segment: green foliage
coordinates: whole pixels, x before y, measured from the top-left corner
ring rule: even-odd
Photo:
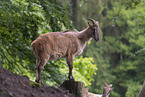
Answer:
[[[140,83],[132,81],[128,81],[125,86],[127,86],[127,91],[125,95],[125,97],[137,97],[142,87],[142,85]]]
[[[141,76],[144,76],[143,71],[145,69],[140,69],[144,67],[143,63],[144,59],[142,54],[142,58],[135,53],[139,51],[144,48],[145,48],[144,27],[144,15],[143,10],[145,10],[144,3],[145,5],[145,2],[141,2],[135,5],[133,2],[131,7],[127,7],[126,5],[120,5],[120,2],[115,4],[112,11],[109,11],[108,19],[109,18],[112,22],[109,24],[113,26],[112,27],[113,31],[111,35],[105,36],[106,41],[113,47],[114,52],[111,54],[117,58],[113,58],[111,55],[112,59],[111,64],[115,65],[115,67],[112,67],[112,72],[115,77],[116,75],[116,80],[114,80],[114,84],[117,86],[119,86],[123,89],[117,89],[116,87],[116,91],[120,92],[120,95],[127,97],[136,97],[136,96],[139,92],[140,85],[135,89],[134,90],[132,89],[136,87],[134,86],[133,88],[133,83],[140,83],[145,79]],[[128,81],[132,79],[132,83]],[[126,91],[126,95],[125,93]]]
[[[104,82],[111,83],[111,81],[115,79],[115,76],[113,76],[109,73],[112,71],[109,70],[110,66],[109,62],[110,58],[107,54],[112,53],[107,51],[109,51],[113,49],[114,48],[112,48],[106,43],[102,41],[101,41],[97,43],[93,41],[92,42],[92,43],[86,47],[86,50],[85,48],[86,51],[84,51],[83,55],[89,57],[87,56],[93,57],[93,58],[95,62],[96,63],[97,63],[98,70],[95,72],[98,74],[93,76],[94,80],[93,79],[92,84],[89,88],[89,91],[96,93],[97,93],[101,94],[103,89],[104,84],[103,86],[103,84]],[[104,57],[103,55],[104,53]]]
[[[25,62],[31,61],[32,55],[33,57],[30,47],[31,41],[38,36],[37,29],[38,31],[38,25],[40,24],[41,18],[34,14],[30,14],[31,11],[27,9],[28,5],[28,4],[23,5],[25,4],[23,2],[11,1],[0,1],[0,3],[2,7],[0,10],[0,19],[0,40],[1,38],[0,45],[1,45],[0,50],[1,51],[0,54],[2,58],[2,64],[8,64],[3,66],[6,67],[10,70],[19,71],[20,73],[20,63],[22,67],[29,68],[24,66],[23,62],[27,63]],[[16,66],[17,68],[14,67]]]
[[[87,86],[91,85],[91,81],[93,81],[93,75],[95,74],[96,76],[95,71],[99,68],[95,67],[98,65],[94,64],[92,63],[94,63],[93,58],[87,57],[89,58],[85,57],[85,58],[82,57],[78,58],[75,58],[73,62],[74,66],[73,73],[73,75],[76,81],[80,81],[85,83],[86,87]],[[64,65],[61,65],[60,70],[64,75],[65,73],[65,75],[67,79],[68,72],[68,68],[67,64],[63,64]],[[65,61],[63,62],[65,63]]]
[[[36,3],[42,6],[43,9],[45,13],[44,14],[45,18],[45,22],[46,20],[48,24],[49,22],[49,30],[50,28],[52,32],[58,31],[62,31],[61,30],[66,28],[68,29],[72,29],[71,23],[69,18],[70,14],[70,6],[67,5],[71,5],[69,3],[65,3],[59,0],[48,0],[50,1],[46,0],[38,0]]]

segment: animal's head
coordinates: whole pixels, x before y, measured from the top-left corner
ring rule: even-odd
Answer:
[[[100,40],[99,35],[99,28],[100,30],[99,26],[99,22],[94,20],[95,19],[87,19],[89,20],[88,23],[89,26],[93,33],[93,36],[91,37],[93,37],[95,41],[99,41]],[[91,25],[89,21],[93,22],[92,23]]]
[[[113,88],[112,89],[112,84],[109,85],[105,82],[104,81],[104,86],[103,93],[102,97],[109,97],[110,93],[110,92]]]

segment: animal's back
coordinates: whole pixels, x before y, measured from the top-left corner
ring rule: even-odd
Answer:
[[[44,57],[44,56],[49,55],[50,59],[49,57],[49,60],[54,60],[59,59],[63,57],[66,57],[70,51],[73,54],[77,52],[78,48],[77,48],[79,44],[78,43],[79,40],[78,40],[76,36],[78,34],[74,32],[61,33],[59,32],[52,32],[50,33],[42,34],[42,35],[32,42],[31,46],[32,46],[33,51],[35,55],[35,56]]]

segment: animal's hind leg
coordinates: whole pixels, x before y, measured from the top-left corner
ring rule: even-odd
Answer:
[[[39,79],[40,81],[39,76],[38,69],[40,64],[40,60],[41,59],[37,58],[36,63],[36,68],[35,66],[36,74],[36,80],[35,81],[39,83]]]
[[[36,76],[36,82],[41,83],[41,72],[44,67],[46,64],[49,58],[47,57],[46,59],[42,60],[40,60],[40,63],[38,67],[36,67],[36,75],[38,72],[38,76]]]

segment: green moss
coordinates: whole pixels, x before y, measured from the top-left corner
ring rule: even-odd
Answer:
[[[39,83],[33,82],[29,82],[30,85],[40,87],[42,85]]]

